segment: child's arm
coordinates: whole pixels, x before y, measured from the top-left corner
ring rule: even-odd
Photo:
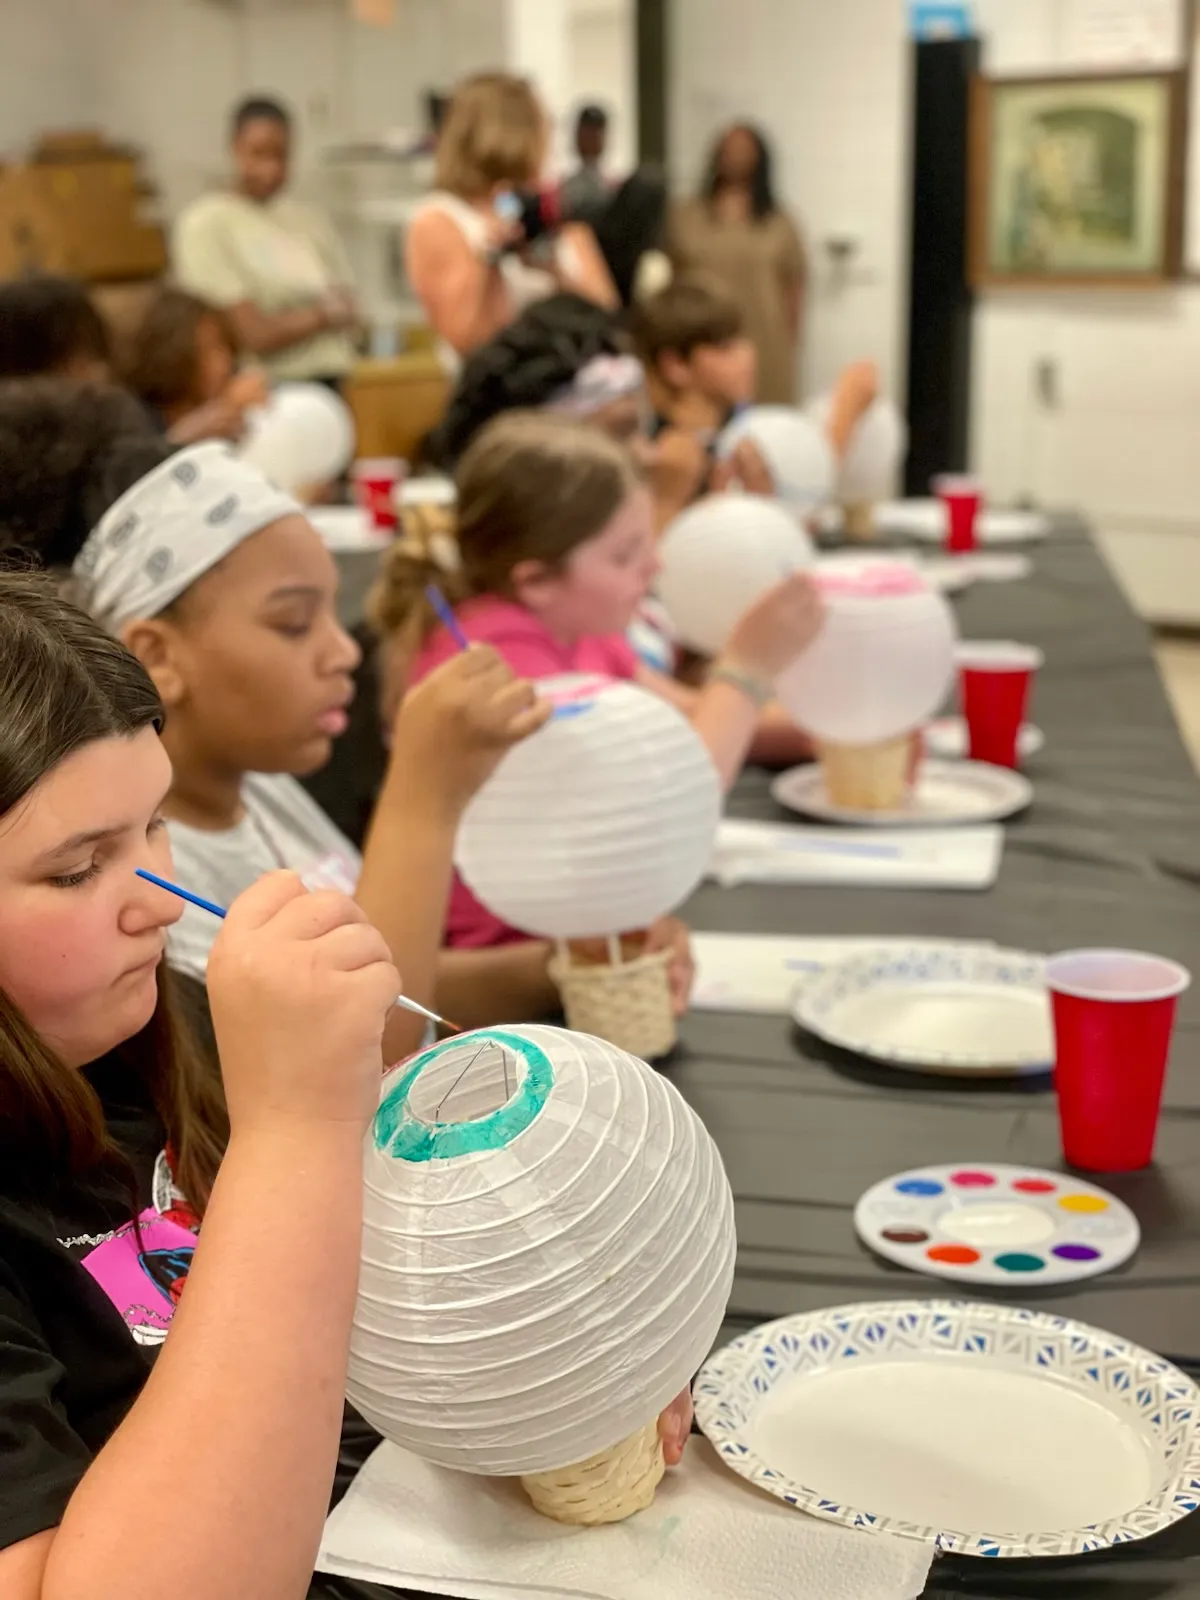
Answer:
[[[434,993],[436,1010],[466,1029],[503,1023],[536,1020],[556,1013],[561,1007],[560,996],[548,973],[552,947],[547,941],[529,939],[481,949],[442,949],[438,958]]]
[[[463,810],[509,747],[540,727],[549,715],[549,705],[537,701],[533,686],[514,675],[491,647],[476,646],[451,658],[405,697],[396,720],[388,769],[365,844],[363,864],[355,898],[388,943],[408,997],[432,1007],[440,972],[440,949],[452,878],[454,840]],[[385,1062],[395,1061],[418,1046],[424,1028],[421,1020],[399,1009],[390,1017],[384,1039]],[[460,1012],[438,1001],[439,1012],[465,1024]]]
[[[799,572],[789,576],[755,603],[737,623],[713,668],[709,681],[700,689],[690,688],[645,667],[639,670],[638,681],[667,700],[688,716],[711,754],[725,789],[731,788],[747,758],[777,765],[804,759],[812,753],[808,741],[777,706],[767,705],[775,678],[815,640],[823,619],[820,597],[809,575]]]

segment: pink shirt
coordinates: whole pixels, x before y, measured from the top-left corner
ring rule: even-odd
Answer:
[[[640,667],[636,653],[624,635],[586,636],[568,646],[556,638],[535,615],[515,602],[492,594],[468,601],[455,612],[459,625],[469,641],[490,644],[519,676],[534,679],[566,673],[589,673],[627,680],[635,678]],[[511,928],[486,910],[456,875],[447,915],[445,944],[452,948],[481,948],[527,939],[528,935]],[[459,645],[441,626],[430,636],[416,658],[408,681],[415,685],[455,653]]]

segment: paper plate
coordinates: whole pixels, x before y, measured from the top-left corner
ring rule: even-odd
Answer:
[[[965,721],[959,717],[946,717],[930,723],[924,731],[925,748],[930,755],[946,759],[963,759],[968,753],[968,735]],[[1022,727],[1018,742],[1018,752],[1022,760],[1030,759],[1045,747],[1045,734],[1035,725],[1027,724]]]
[[[1048,1071],[1054,1060],[1053,1031],[1042,956],[1017,951],[916,945],[902,949],[884,949],[833,965],[798,991],[792,1016],[802,1027],[830,1044],[889,1065],[947,1075],[1004,1076]]]
[[[1055,1287],[1099,1275],[1126,1263],[1140,1244],[1140,1227],[1134,1214],[1118,1198],[1091,1184],[1057,1172],[984,1162],[918,1168],[889,1177],[862,1195],[853,1216],[859,1237],[876,1253],[915,1271],[977,1285]]]
[[[882,532],[909,537],[924,543],[943,543],[946,536],[945,513],[938,500],[931,498],[885,503],[878,508],[877,521]],[[1037,541],[1045,538],[1050,530],[1049,520],[1044,514],[1032,511],[984,509],[980,514],[977,526],[978,543],[986,546]]]
[[[392,533],[376,530],[368,513],[357,506],[314,506],[306,509],[306,518],[320,535],[327,548],[334,553],[380,552],[391,542]]]
[[[398,487],[396,498],[398,505],[403,508],[422,506],[453,507],[457,500],[457,491],[453,480],[443,476],[431,475],[406,478]]]
[[[1146,1538],[1195,1511],[1200,1500],[1200,1391],[1180,1370],[1145,1349],[1073,1320],[999,1304],[905,1300],[848,1306],[785,1318],[759,1327],[708,1359],[694,1386],[697,1419],[726,1466],[811,1516],[925,1542],[942,1552],[994,1558],[1067,1556]]]
[[[916,790],[906,805],[895,811],[861,811],[834,805],[828,798],[819,762],[806,764],[780,774],[771,785],[771,794],[778,804],[799,814],[827,821],[878,827],[931,827],[1000,821],[1025,809],[1033,799],[1032,785],[1019,773],[982,763],[931,758],[922,761]]]

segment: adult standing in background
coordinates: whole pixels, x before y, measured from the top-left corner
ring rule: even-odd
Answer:
[[[749,123],[737,123],[718,135],[699,196],[674,207],[669,224],[668,251],[677,267],[685,272],[703,272],[720,280],[737,305],[758,357],[757,400],[761,403],[795,404],[807,265],[797,224],[778,203],[774,190],[771,152],[762,134]]]
[[[576,119],[575,140],[578,166],[563,182],[561,189],[561,204],[564,217],[593,223],[610,198],[611,186],[603,168],[609,125],[608,113],[599,104],[589,104],[582,107]]]
[[[293,147],[290,113],[276,100],[254,96],[237,105],[231,123],[234,187],[196,200],[179,218],[173,238],[173,267],[181,286],[227,313],[241,349],[263,367],[272,380],[316,380],[337,386],[350,370],[356,354],[352,331],[359,320],[349,263],[331,220],[320,210],[285,195]]]
[[[616,306],[617,294],[592,230],[581,222],[556,227],[537,191],[547,153],[549,120],[528,80],[505,73],[482,73],[466,80],[456,89],[438,139],[436,189],[416,210],[406,234],[406,262],[409,280],[443,346],[448,365],[456,367],[459,359],[493,338],[527,305],[565,288],[601,305]]]

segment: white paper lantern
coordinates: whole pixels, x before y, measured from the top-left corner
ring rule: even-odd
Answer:
[[[811,565],[814,555],[812,543],[791,513],[773,500],[758,496],[732,493],[707,497],[677,516],[666,528],[659,545],[661,568],[656,589],[682,642],[705,655],[715,655],[725,643],[735,623],[752,603],[793,570]]]
[[[799,409],[785,406],[753,406],[737,415],[723,431],[718,442],[718,453],[726,458],[741,439],[749,438],[759,447],[773,476],[778,497],[794,511],[805,514],[832,498],[837,468],[833,451],[825,432]]]
[[[680,904],[699,883],[711,857],[721,806],[720,782],[708,751],[688,721],[666,701],[634,684],[578,674],[542,680],[538,692],[555,702],[558,713],[544,728],[511,750],[465,811],[456,846],[456,865],[469,888],[496,917],[532,935],[560,939],[605,936],[642,929]]]
[[[701,1122],[671,1085],[635,1058],[597,1039],[544,1026],[486,1029],[436,1046],[390,1072],[366,1146],[363,1252],[347,1389],[352,1403],[383,1436],[435,1463],[479,1474],[514,1475],[548,1472],[606,1450],[655,1418],[687,1384],[708,1352],[724,1315],[735,1257],[732,1199],[718,1153]]]
[[[354,455],[356,437],[353,417],[344,400],[324,385],[306,382],[283,384],[273,390],[266,406],[247,412],[247,435],[241,447],[242,454],[284,491],[291,493],[336,480],[346,471]]]
[[[886,499],[895,492],[896,479],[908,445],[908,431],[904,418],[890,399],[880,396],[867,410],[854,428],[837,471],[835,491],[837,500],[844,504],[873,504]],[[823,430],[827,425],[832,399],[826,394],[809,406],[809,415]]]
[[[883,559],[861,558],[819,566],[814,577],[826,603],[825,623],[816,640],[776,681],[778,699],[795,721],[818,739],[840,745],[868,745],[898,737],[921,725],[943,702],[955,674],[956,623],[949,605],[913,568]]]

